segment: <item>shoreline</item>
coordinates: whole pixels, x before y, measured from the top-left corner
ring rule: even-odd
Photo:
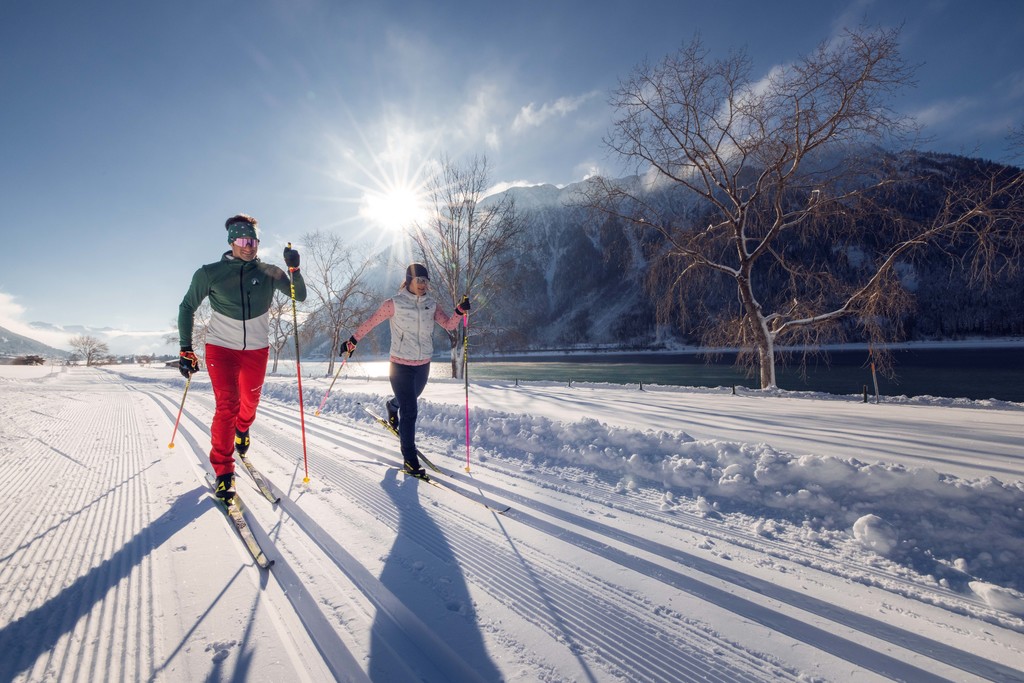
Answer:
[[[713,348],[693,347],[680,347],[670,349],[644,350],[602,349],[554,349],[497,353],[481,353],[473,355],[477,362],[555,361],[588,358],[599,358],[632,357],[654,359],[660,357],[695,357],[709,354],[736,355],[740,349],[732,347]],[[1024,349],[1024,338],[1007,338],[1003,339],[987,339],[932,341],[923,342],[917,341],[901,342],[883,345],[882,348],[893,351],[923,351],[932,350],[947,351],[961,349]],[[869,351],[872,345],[864,343],[822,345],[816,347],[798,346],[776,347],[776,354],[801,353],[807,350],[827,353]],[[444,355],[434,359],[447,361],[450,356]]]

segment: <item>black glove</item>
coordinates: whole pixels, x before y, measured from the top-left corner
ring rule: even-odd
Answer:
[[[343,355],[347,352],[350,357],[354,352],[358,343],[353,334],[347,341],[343,342],[339,350],[339,356]]]
[[[183,377],[188,378],[194,373],[199,371],[199,361],[191,346],[181,348],[179,360],[179,370]]]
[[[299,252],[293,249],[289,246],[284,248],[283,256],[285,263],[290,270],[295,270],[299,268],[300,262],[300,257]]]
[[[458,315],[463,315],[470,310],[471,306],[468,296],[464,295],[460,301],[456,306],[455,310]]]

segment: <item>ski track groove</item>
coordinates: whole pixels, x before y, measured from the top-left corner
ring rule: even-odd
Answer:
[[[724,682],[766,680],[768,666],[773,680],[785,675],[780,668],[763,657],[744,649],[740,658],[752,671],[741,671],[722,662],[716,652],[722,649],[737,650],[735,645],[719,639],[708,644],[708,634],[687,624],[682,624],[685,630],[698,633],[689,642],[683,642],[668,628],[660,629],[654,638],[644,621],[632,616],[629,624],[609,623],[600,609],[578,611],[578,606],[594,601],[594,594],[576,592],[556,573],[546,569],[542,578],[554,588],[549,593],[558,597],[557,611],[562,617],[553,617],[547,624],[539,623],[534,611],[521,609],[517,601],[530,602],[536,598],[537,588],[535,581],[505,586],[506,590],[515,589],[506,600],[500,601],[522,617],[558,638],[563,638],[573,644],[572,650],[589,651],[600,657],[598,662],[620,676],[627,672],[649,671],[651,681],[712,680]],[[358,474],[363,468],[346,457],[340,459],[333,453],[317,452],[316,459],[320,466],[318,477],[344,490],[346,496],[397,531],[400,511],[379,485]],[[466,532],[457,528],[447,530],[441,546],[450,546],[467,577],[471,576],[486,588],[495,588],[499,584],[488,584],[486,577],[504,573],[491,571],[493,565],[476,557],[487,558],[497,550],[488,545],[485,552],[472,553],[452,541],[464,541]],[[672,668],[654,665],[645,657],[636,657],[636,649],[623,649],[623,642],[657,643],[660,649],[654,656],[673,664]],[[261,445],[279,453],[294,450],[294,443],[277,434],[267,432]],[[276,414],[270,401],[261,405],[260,414],[296,428],[298,420]],[[370,458],[377,452],[362,433],[357,442],[348,441],[343,445],[359,449]],[[445,505],[440,501],[455,495],[441,492],[436,503],[432,497],[421,505]],[[203,395],[196,403],[203,402],[208,412],[212,413],[212,399]],[[426,549],[443,560],[446,553],[435,545]],[[407,526],[401,532],[422,544],[422,534],[410,533]],[[194,424],[203,424],[203,420],[186,409],[186,414]],[[324,437],[337,443],[341,435],[331,432]],[[686,652],[687,647],[697,650],[703,657],[698,658]],[[572,618],[571,631],[566,631],[565,616]],[[450,507],[450,514],[469,519]],[[678,630],[681,624],[674,620],[669,627]],[[609,637],[603,631],[617,631],[617,637]],[[638,608],[633,604],[629,604],[630,612]],[[507,551],[503,548],[496,551],[507,555]],[[650,608],[641,606],[642,611],[650,612]]]
[[[3,411],[4,425],[27,413],[44,414],[53,419],[27,438],[19,459],[4,467],[4,489],[51,497],[47,513],[20,527],[25,530],[20,539],[3,538],[0,586],[7,586],[3,602],[4,627],[0,636],[30,629],[38,647],[22,649],[0,662],[0,680],[78,680],[133,681],[145,678],[151,673],[155,630],[153,622],[152,563],[148,558],[147,543],[132,542],[148,536],[149,517],[142,459],[147,449],[141,425],[137,423],[137,401],[123,385],[95,372],[76,379],[91,400],[64,401],[58,416],[31,401]],[[19,515],[18,496],[3,517],[5,529]],[[111,649],[107,635],[119,642],[133,642],[133,648]],[[83,440],[80,435],[95,432],[112,437]],[[69,396],[66,382],[57,393],[62,399]],[[104,482],[117,482],[104,491]],[[35,417],[22,423],[39,424]],[[2,641],[0,649],[12,652]]]
[[[75,552],[65,553],[60,550],[67,546],[69,537],[73,539],[79,536],[77,530],[82,521],[79,514],[80,502],[87,494],[85,487],[73,487],[75,498],[63,499],[58,494],[57,486],[48,483],[42,493],[50,495],[52,500],[65,503],[64,508],[50,507],[50,514],[54,520],[48,527],[56,532],[52,535],[45,533],[40,536],[33,557],[27,560],[30,565],[36,565],[44,575],[32,578],[37,588],[28,601],[19,606],[19,612],[29,612],[40,608],[51,597],[48,593],[55,578],[62,575],[79,576],[79,571],[70,571],[75,559],[79,560],[78,568],[84,560],[84,555]],[[57,641],[50,658],[27,661],[27,653],[21,653],[22,666],[39,670],[37,675],[43,675],[55,657],[67,656],[67,639]],[[69,633],[71,622],[71,613],[65,612],[60,615],[60,623],[53,620],[47,622],[44,638],[45,642],[52,642],[54,633]],[[61,459],[46,457],[42,453],[39,460],[48,464],[42,481],[49,482],[60,481],[64,473]],[[53,449],[52,443],[36,435],[38,442],[47,449]],[[60,513],[67,509],[67,523],[58,520]]]
[[[643,487],[632,491],[626,496],[598,477],[582,483],[538,466],[535,470],[525,472],[506,462],[502,455],[491,453],[487,467],[495,472],[526,481],[555,492],[564,493],[571,489],[572,495],[605,508],[634,514],[659,521],[673,527],[762,553],[769,557],[824,571],[862,584],[880,586],[886,590],[950,609],[956,608],[951,602],[967,605],[979,612],[993,613],[992,609],[979,597],[966,595],[938,586],[932,587],[913,582],[851,558],[843,557],[843,564],[834,563],[824,567],[820,557],[793,544],[785,544],[735,525],[724,526],[683,510],[664,511],[660,509],[660,494],[650,487]],[[873,577],[870,582],[863,575]],[[844,563],[855,569],[846,569]]]
[[[596,590],[585,591],[562,578],[567,566],[544,567],[541,574],[528,568],[506,548],[484,543],[464,527],[465,523],[477,524],[476,520],[450,509],[445,515],[460,516],[462,525],[446,524],[444,539],[431,539],[428,529],[438,522],[411,516],[400,530],[400,513],[392,499],[384,494],[380,486],[370,485],[352,469],[350,458],[321,450],[316,453],[320,476],[343,488],[349,498],[396,531],[415,539],[436,557],[443,559],[448,545],[466,575],[509,608],[551,634],[598,654],[618,672],[647,673],[650,680],[688,680],[753,681],[762,679],[745,672],[723,666],[714,648],[736,649],[732,645],[719,641],[709,648],[705,632],[700,634],[700,642],[681,641],[677,636],[681,624],[675,623],[652,634],[646,622],[632,616],[627,620],[611,622],[605,617],[610,606]],[[357,441],[347,434],[332,432],[319,437],[371,458],[379,451],[360,434]],[[287,444],[278,434],[270,433],[265,443],[275,450],[286,450]],[[769,665],[778,673],[778,669],[762,658],[755,656],[758,672],[764,676],[764,666]],[[649,612],[651,608],[637,605],[633,596],[627,603],[631,614],[639,609]],[[545,594],[555,604],[547,604],[537,594],[539,580]],[[444,505],[450,494],[438,492],[437,504]],[[422,503],[425,508],[434,505],[434,497],[429,498]],[[291,418],[275,414],[276,419],[289,422]],[[541,620],[538,616],[553,611],[548,619]],[[582,572],[579,568],[571,568],[577,576]],[[384,466],[373,464],[373,468],[384,470]],[[273,413],[269,406],[262,414]],[[703,657],[694,656],[694,649]]]
[[[93,484],[74,487],[78,496],[62,499],[32,524],[13,524],[27,531],[16,541],[0,531],[0,615],[19,617],[59,595],[66,610],[44,639],[57,639],[53,647],[29,662],[21,651],[11,678],[6,676],[10,663],[0,663],[0,680],[141,680],[154,672],[154,563],[148,559],[148,513],[143,462],[155,439],[143,439],[132,401],[144,398],[178,407],[177,388],[162,383],[146,385],[153,392],[135,393],[112,373],[108,387],[97,390],[95,376],[79,379],[98,395],[94,402],[69,392],[65,410],[37,434],[23,436],[22,467],[0,473],[6,490],[31,490],[32,482],[72,480]],[[404,499],[388,495],[383,483],[359,473],[385,466],[356,462],[361,454],[373,460],[389,448],[380,444],[390,439],[368,423],[340,424],[329,416],[306,421],[307,431],[339,448],[342,452],[310,445],[310,460],[316,459],[317,477],[339,488],[345,503],[328,502],[340,514],[352,503],[444,562],[455,556],[466,579],[498,602],[566,645],[570,651],[614,675],[663,681],[733,681],[802,680],[769,657],[733,642],[645,602],[640,595],[536,547],[523,558],[518,549],[530,545],[514,538],[507,526],[520,522],[542,531],[543,527],[502,516],[476,509],[476,516],[463,512],[457,496],[409,479],[396,486],[418,485],[417,495]],[[497,474],[523,480],[623,512],[641,515],[773,556],[773,542],[746,529],[722,526],[681,511],[663,512],[650,496],[623,496],[601,481],[593,493],[581,483],[546,472],[508,471],[499,456],[486,466]],[[259,435],[268,460],[296,452],[295,441],[269,428]],[[291,408],[265,399],[259,415],[297,432],[300,421]],[[5,431],[25,412],[43,414],[39,403],[24,409],[0,408],[1,455],[15,452]],[[213,396],[200,393],[184,412],[197,425],[209,424]],[[502,486],[474,481],[459,472],[447,478],[457,487],[478,486],[502,496]],[[509,545],[492,543],[473,532],[473,528],[490,527],[497,521]],[[529,514],[544,515],[545,505],[517,493],[511,498]],[[132,655],[101,642],[103,634],[139,644]],[[80,436],[82,430],[112,435],[116,443],[84,442]],[[562,519],[583,531],[606,538],[597,526]],[[79,453],[63,453],[59,446],[64,435],[79,446]],[[639,613],[655,611],[661,626],[654,631]],[[272,539],[279,539],[283,528],[278,517],[269,526]],[[80,578],[69,587],[51,586],[62,577]],[[0,529],[17,516],[16,506],[9,506]],[[111,490],[96,490],[96,482],[120,481]],[[740,654],[721,664],[721,649]],[[558,539],[582,552],[589,546]],[[27,463],[45,463],[44,476]],[[200,404],[206,420],[192,414]],[[0,651],[7,649],[0,628]],[[91,609],[77,610],[75,605],[96,605]],[[302,529],[291,530],[301,541]],[[89,539],[102,540],[90,549]],[[253,521],[268,517],[263,510]],[[657,555],[674,564],[674,557]]]
[[[896,646],[908,648],[928,658],[935,657],[940,661],[952,667],[959,668],[981,677],[996,680],[1008,675],[1015,678],[1010,669],[926,639],[920,640],[911,633],[898,628],[893,629],[876,620],[871,620],[875,627],[882,628],[883,634],[877,637]],[[884,661],[881,670],[875,670],[884,675],[893,676],[907,675],[924,677],[935,681],[940,679],[913,665],[908,667],[898,659],[890,657],[877,658],[870,655],[870,650],[861,645],[855,640],[850,640],[845,636],[815,629],[811,629],[811,635],[817,634],[816,639],[824,638],[826,642],[831,639],[838,637],[849,654],[840,655],[857,665],[870,669]],[[538,511],[549,506],[541,503],[539,509],[530,497],[504,491],[500,486],[472,480],[471,485],[508,497],[510,502],[521,505],[526,509],[534,508]],[[813,608],[813,602],[810,611],[854,631],[863,630],[863,626],[851,625],[841,619],[837,621],[825,611]],[[555,516],[563,523],[572,523],[578,516],[567,511]],[[667,554],[654,552],[670,562],[677,562],[675,551]],[[293,427],[298,428],[298,419],[288,416],[278,418],[290,423]],[[367,448],[365,437],[360,436],[361,440],[351,442],[351,446]],[[510,519],[515,519],[520,516],[520,511],[515,508],[505,516]],[[601,533],[599,526],[584,523],[582,528]],[[461,483],[465,476],[460,473],[448,474],[453,480]],[[715,573],[712,575],[731,583],[736,581]],[[748,580],[737,584],[741,588],[750,589]],[[683,562],[683,577],[689,570],[689,562]],[[338,432],[329,432],[325,438],[341,436]],[[782,617],[783,623],[795,623],[788,617]],[[806,642],[813,647],[822,647],[812,640]],[[363,451],[375,459],[374,450]],[[534,522],[526,521],[535,528],[544,530]],[[569,488],[563,480],[559,488],[564,489]],[[776,595],[775,599],[787,604],[785,599]],[[621,541],[622,534],[616,533],[613,537]],[[751,579],[755,585],[762,583],[760,579]],[[860,615],[851,614],[859,623]],[[802,641],[802,635],[790,635]],[[339,425],[332,423],[335,430],[339,429]],[[711,594],[717,593],[718,589],[712,589]],[[808,605],[803,605],[800,609],[807,609]],[[589,546],[594,545],[588,541],[585,545]],[[728,571],[727,575],[735,572]],[[768,608],[773,612],[775,608]]]

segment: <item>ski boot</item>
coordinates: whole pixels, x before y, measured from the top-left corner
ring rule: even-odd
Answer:
[[[398,414],[399,410],[397,400],[393,398],[386,402],[387,419],[388,423],[395,432],[398,433],[399,427],[399,421]]]
[[[215,495],[226,504],[230,504],[236,495],[234,475],[233,472],[217,476],[215,484]]]
[[[244,456],[247,452],[250,444],[249,431],[247,430],[243,432],[239,431],[236,427],[235,444],[235,450],[239,455]]]
[[[425,481],[429,481],[429,477],[424,468],[410,464],[409,462],[405,462],[402,471],[404,474],[421,479]]]

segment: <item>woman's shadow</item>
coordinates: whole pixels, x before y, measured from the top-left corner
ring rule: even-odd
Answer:
[[[487,652],[476,611],[455,551],[445,534],[421,503],[420,491],[431,484],[389,470],[380,486],[391,499],[397,512],[397,525],[394,543],[385,560],[379,580],[441,641],[441,646],[406,652],[395,646],[402,641],[387,637],[392,622],[378,617],[374,624],[370,649],[369,676],[374,680],[400,681],[412,675],[417,680],[460,681],[475,672],[475,680],[500,681],[503,677]]]

